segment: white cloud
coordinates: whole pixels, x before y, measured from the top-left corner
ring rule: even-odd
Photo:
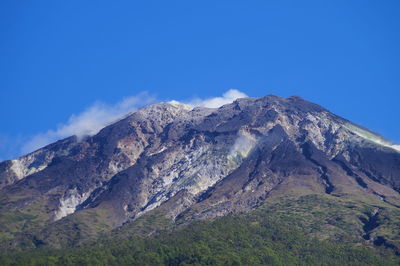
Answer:
[[[217,108],[223,105],[230,103],[239,98],[243,98],[248,97],[246,94],[238,90],[234,89],[230,89],[221,96],[223,97],[217,97],[205,99],[196,98],[186,103],[186,104],[197,107]]]
[[[56,130],[49,130],[44,133],[36,135],[30,139],[27,143],[22,146],[21,152],[24,154],[35,150],[60,139],[74,135],[81,136],[96,134],[99,130],[117,120],[141,106],[156,102],[155,98],[147,93],[142,93],[138,95],[125,98],[121,101],[113,105],[111,105],[101,102],[97,102],[78,115],[72,115],[69,119],[67,123],[59,125]]]
[[[128,97],[113,105],[111,105],[98,101],[81,113],[70,117],[67,122],[58,126],[57,129],[51,129],[44,133],[38,134],[34,136],[22,146],[21,153],[25,154],[33,151],[56,141],[70,136],[75,135],[79,137],[87,135],[94,135],[102,128],[120,119],[125,115],[133,111],[142,106],[157,102],[156,98],[146,93],[141,93],[139,95]],[[216,108],[232,102],[238,98],[248,97],[244,93],[234,89],[230,89],[222,95],[222,97],[207,98],[207,99],[196,98],[187,102],[186,104],[197,107],[201,107]],[[170,101],[173,103],[179,103],[176,101]]]

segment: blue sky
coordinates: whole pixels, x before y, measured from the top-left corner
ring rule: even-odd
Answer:
[[[324,106],[335,113],[375,131],[398,143],[400,142],[400,15],[400,0],[373,1],[125,1],[26,1],[2,0],[0,7],[0,160],[18,156],[25,145],[36,136],[59,128],[86,111],[102,106],[109,110],[145,91],[149,97],[133,104],[145,103],[149,98],[159,100],[189,100],[195,97],[206,98],[218,96],[233,88],[253,97],[274,94],[281,96],[297,95]]]

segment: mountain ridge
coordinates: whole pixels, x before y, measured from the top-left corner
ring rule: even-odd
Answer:
[[[102,129],[95,135],[82,138],[72,137],[59,141],[20,158],[0,163],[0,212],[4,219],[0,219],[0,225],[21,216],[12,229],[8,224],[1,232],[4,238],[13,248],[21,242],[21,237],[30,243],[35,238],[50,246],[61,246],[71,242],[53,239],[57,232],[74,224],[85,229],[80,230],[86,237],[77,238],[78,243],[132,223],[155,212],[162,212],[167,219],[176,224],[222,216],[232,213],[248,212],[281,199],[301,197],[308,195],[325,195],[335,201],[355,200],[363,205],[381,209],[398,209],[400,205],[400,154],[394,145],[382,137],[329,112],[325,108],[296,96],[285,98],[270,95],[260,98],[243,98],[218,108],[192,108],[175,102],[150,105],[131,113],[120,120]],[[397,236],[384,236],[385,241],[391,241],[397,245]],[[373,231],[359,235],[360,240],[367,234],[374,238]],[[362,228],[359,220],[355,226]]]

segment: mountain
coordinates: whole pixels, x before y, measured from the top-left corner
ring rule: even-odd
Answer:
[[[133,236],[152,237],[164,230],[175,232],[202,221],[218,221],[219,217],[249,217],[258,213],[258,222],[270,219],[297,229],[318,241],[344,242],[382,252],[400,254],[400,147],[381,136],[336,115],[320,106],[297,97],[282,98],[270,95],[262,98],[243,98],[218,108],[196,108],[175,102],[154,104],[143,108],[104,128],[94,136],[79,137],[73,136],[59,141],[20,158],[0,163],[0,250],[28,250],[40,247],[62,248],[79,246],[101,239],[126,239]]]

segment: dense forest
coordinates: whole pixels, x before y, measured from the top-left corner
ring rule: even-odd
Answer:
[[[344,244],[337,241],[321,240],[306,234],[292,223],[282,219],[271,216],[265,211],[259,211],[248,214],[230,215],[209,221],[198,221],[174,230],[163,230],[146,238],[136,236],[127,238],[115,237],[102,240],[78,247],[59,250],[44,248],[44,247],[29,251],[2,254],[0,258],[0,265],[399,265],[400,260],[392,250],[381,247],[363,247],[348,243]]]

